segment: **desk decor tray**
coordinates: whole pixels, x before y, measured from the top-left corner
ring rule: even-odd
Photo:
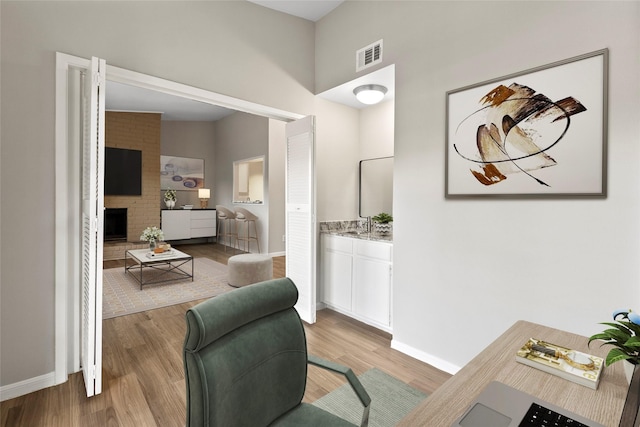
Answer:
[[[516,352],[516,361],[576,383],[593,389],[597,389],[604,365],[604,359],[537,339],[531,338]]]

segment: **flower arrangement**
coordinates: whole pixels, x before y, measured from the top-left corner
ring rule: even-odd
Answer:
[[[167,189],[164,194],[164,200],[167,201],[176,201],[176,190],[172,189]]]
[[[164,239],[164,234],[162,230],[154,226],[150,227],[148,227],[144,230],[143,231],[140,237],[140,240],[145,241],[151,242],[152,241],[159,241]]]
[[[626,360],[634,365],[640,365],[640,314],[628,310],[616,310],[613,314],[613,320],[616,322],[604,322],[600,324],[612,327],[594,335],[589,338],[589,344],[595,340],[604,340],[603,345],[610,345],[614,347],[609,352],[605,361],[606,366],[622,360]]]

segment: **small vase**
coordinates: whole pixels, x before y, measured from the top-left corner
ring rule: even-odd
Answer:
[[[374,222],[374,228],[376,233],[381,234],[387,234],[391,232],[392,228],[392,227],[391,223],[382,223]]]
[[[154,251],[154,250],[156,247],[156,241],[152,239],[153,240],[149,240],[149,247],[150,251]]]
[[[638,365],[635,365],[631,363],[624,359],[623,364],[624,372],[628,383],[630,384],[635,369],[638,369]]]
[[[166,203],[167,208],[171,210],[172,209],[175,207],[175,201],[171,200],[165,200],[165,205]]]

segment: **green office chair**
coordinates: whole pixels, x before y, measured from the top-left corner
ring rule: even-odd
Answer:
[[[187,397],[187,427],[296,426],[353,426],[353,424],[310,404],[302,403],[307,377],[307,362],[344,375],[364,406],[361,426],[367,426],[371,399],[351,369],[308,355],[303,325],[294,306],[298,298],[297,288],[289,278],[266,281],[240,288],[198,304],[186,312],[187,329],[183,352]]]

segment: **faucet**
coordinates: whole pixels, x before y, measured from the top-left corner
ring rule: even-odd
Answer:
[[[367,216],[366,219],[366,225],[365,229],[367,234],[371,233],[371,216]]]

